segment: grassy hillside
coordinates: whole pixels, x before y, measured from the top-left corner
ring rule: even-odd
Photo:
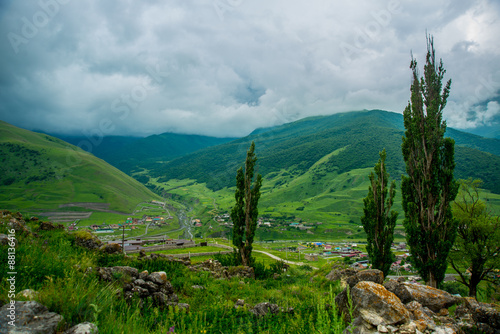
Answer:
[[[42,209],[56,209],[61,204],[76,202],[91,202],[108,203],[111,210],[131,212],[138,202],[158,197],[142,184],[100,159],[82,150],[59,139],[50,136],[21,129],[0,121],[0,207],[8,209]]]
[[[317,175],[317,179],[328,173],[342,174],[351,170],[373,167],[378,159],[378,152],[386,147],[388,171],[397,179],[406,171],[401,152],[401,139],[404,134],[402,115],[378,110],[369,111],[353,112],[320,117],[312,117],[269,129],[261,129],[246,137],[221,145],[211,147],[158,166],[152,166],[151,174],[163,181],[171,179],[195,179],[199,182],[206,183],[209,188],[216,190],[232,186],[234,182],[234,172],[244,160],[247,149],[251,141],[255,141],[259,172],[265,176],[285,170],[296,176],[303,174],[321,159],[337,150],[339,154],[331,155],[325,163],[324,170]],[[456,140],[456,178],[470,177],[482,177],[485,182],[485,188],[500,194],[500,177],[497,166],[500,161],[500,140],[485,138],[451,129],[446,134]]]
[[[264,175],[264,179],[259,209],[261,215],[275,221],[271,228],[261,228],[257,230],[257,240],[277,239],[302,240],[363,240],[367,237],[359,227],[363,203],[368,187],[368,175],[379,158],[378,152],[386,147],[388,172],[398,183],[394,209],[399,212],[399,224],[396,230],[396,239],[405,239],[401,225],[403,216],[399,183],[405,168],[401,153],[401,139],[404,133],[401,115],[382,111],[364,111],[321,117],[314,117],[268,129],[259,129],[247,137],[225,144],[208,148],[172,161],[150,171],[155,177],[152,184],[162,190],[164,195],[188,203],[193,208],[192,216],[202,220],[203,226],[194,230],[196,235],[209,235],[217,230],[229,230],[213,220],[215,214],[229,211],[234,204],[234,189],[236,169],[243,164],[250,141],[255,140],[259,172]],[[500,157],[490,152],[497,152],[498,140],[488,139],[450,129],[447,134],[456,140],[456,165],[455,175],[457,179],[472,177],[484,179],[486,188],[483,195],[494,212],[500,212]],[[301,231],[288,225],[293,221],[301,221],[309,224],[310,229]]]
[[[56,136],[74,145],[79,146],[123,171],[129,173],[141,168],[145,168],[158,162],[167,161],[204,148],[221,144],[234,140],[234,138],[220,138],[197,135],[191,135],[167,133],[157,135],[153,135],[143,138],[119,136],[109,136],[95,141],[93,145],[87,145],[91,142],[86,137]]]

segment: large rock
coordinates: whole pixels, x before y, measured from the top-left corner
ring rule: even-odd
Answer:
[[[463,299],[463,303],[457,307],[455,314],[464,320],[468,320],[474,323],[476,327],[480,328],[484,333],[500,333],[500,308],[498,305],[482,303],[477,302],[473,297],[467,297]]]
[[[434,288],[424,285],[415,284],[409,283],[402,283],[403,285],[411,296],[411,299],[416,301],[420,303],[423,307],[427,307],[434,312],[438,312],[444,308],[448,308],[456,304],[460,299],[452,295],[445,291]]]
[[[411,302],[413,299],[412,295],[410,293],[402,282],[391,279],[385,283],[384,286],[387,290],[395,294],[401,301],[404,304]]]
[[[347,277],[346,282],[349,286],[350,288],[354,287],[357,283],[365,281],[368,281],[373,282],[379,284],[383,284],[384,278],[383,272],[379,270],[375,269],[366,269],[368,270],[364,270],[356,272],[356,274],[351,276]]]
[[[382,285],[368,281],[363,281],[356,284],[351,291],[352,302],[355,308],[354,311],[354,316],[359,316],[366,322],[374,326],[383,325],[394,325],[408,322],[410,319],[410,313],[404,306],[396,295],[386,290]]]
[[[333,268],[325,277],[326,279],[332,281],[340,280],[344,280],[351,276],[355,275],[357,271],[355,269],[347,268],[341,269],[337,268]]]
[[[47,307],[35,301],[15,301],[15,312],[12,308],[13,305],[9,303],[0,308],[0,333],[34,334],[54,334],[58,325],[63,319],[61,315],[48,311]],[[15,313],[15,328],[8,323],[12,320],[11,315]]]

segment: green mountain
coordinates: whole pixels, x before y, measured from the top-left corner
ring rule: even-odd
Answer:
[[[311,223],[322,221],[321,225],[312,225],[302,231],[283,225],[279,228],[259,228],[257,235],[262,240],[270,239],[321,238],[339,237],[364,238],[363,229],[359,227],[363,203],[362,199],[366,196],[369,184],[368,177],[379,157],[379,152],[385,148],[387,152],[386,164],[391,177],[399,183],[405,167],[401,152],[401,143],[404,132],[402,115],[378,110],[345,113],[326,116],[312,117],[268,129],[258,129],[248,136],[228,143],[204,149],[168,162],[151,166],[149,171],[150,183],[162,191],[164,196],[190,203],[194,209],[192,214],[214,228],[224,228],[213,223],[213,212],[227,212],[234,204],[234,190],[236,170],[243,165],[246,153],[251,141],[256,142],[257,168],[264,178],[259,210],[261,215],[283,222],[298,219]],[[500,141],[449,129],[447,134],[456,140],[456,178],[483,178],[486,198],[493,210],[500,212]],[[399,220],[403,219],[400,190],[398,186],[394,209],[400,213]],[[212,233],[212,228],[205,231],[197,234]]]
[[[54,137],[21,129],[4,122],[0,121],[0,208],[9,209],[38,209],[42,210],[55,209],[60,205],[76,202],[95,202],[101,203],[110,210],[126,212],[131,212],[137,203],[158,197],[149,190],[145,186],[104,161],[74,146]]]
[[[373,167],[378,159],[378,152],[386,148],[388,169],[393,178],[400,179],[400,175],[406,172],[401,153],[401,139],[404,134],[403,118],[401,114],[377,110],[336,114],[329,116],[311,117],[269,129],[260,129],[248,136],[228,143],[208,148],[166,163],[154,168],[151,172],[152,176],[160,177],[160,181],[171,179],[194,179],[201,183],[206,183],[208,188],[215,190],[233,186],[235,171],[244,161],[246,151],[251,141],[255,141],[259,172],[269,178],[286,171],[290,176],[289,181],[308,172],[317,162],[323,161],[321,170],[315,169],[315,179],[319,180],[330,173],[340,174],[355,170]],[[485,181],[485,188],[500,194],[500,140],[485,138],[448,128],[447,135],[456,140],[456,178],[479,177]]]
[[[156,135],[152,135],[144,138],[120,136],[109,136],[101,138],[93,138],[92,141],[85,137],[66,136],[56,135],[55,136],[88,151],[98,157],[106,161],[112,165],[127,173],[131,173],[142,168],[148,169],[151,164],[155,164],[159,161],[169,161],[173,159],[204,148],[221,144],[234,140],[236,138],[220,138],[197,135],[191,135],[167,133]]]

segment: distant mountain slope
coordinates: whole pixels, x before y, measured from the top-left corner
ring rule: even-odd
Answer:
[[[45,134],[41,134],[18,128],[0,120],[0,208],[7,209],[56,209],[58,205],[74,202],[92,202],[109,203],[109,209],[118,211],[131,212],[137,203],[158,197],[142,184],[100,159],[80,149],[61,140]]]
[[[80,143],[91,143],[86,137],[56,136],[74,145],[79,146],[123,171],[130,173],[140,167],[148,168],[146,167],[152,163],[160,161],[167,161],[204,148],[221,144],[234,140],[236,138],[220,138],[197,135],[191,135],[167,133],[157,135],[154,135],[143,138],[119,136],[112,136],[104,137],[100,140],[94,140],[93,145],[83,144]]]
[[[173,179],[192,179],[207,183],[208,187],[215,190],[234,185],[235,170],[243,163],[246,151],[251,141],[255,141],[259,172],[265,175],[286,170],[296,176],[306,173],[316,162],[335,151],[335,155],[329,156],[325,162],[325,173],[343,173],[352,170],[373,167],[378,159],[378,152],[386,148],[388,169],[393,178],[398,179],[406,171],[401,153],[401,139],[404,134],[403,118],[401,114],[377,110],[344,113],[327,116],[312,117],[268,129],[261,129],[246,137],[224,144],[204,149],[153,168],[151,174],[164,180]],[[456,166],[455,175],[458,179],[470,176],[483,178],[487,189],[500,194],[500,176],[498,172],[500,160],[500,140],[485,138],[448,128],[447,135],[456,140]]]

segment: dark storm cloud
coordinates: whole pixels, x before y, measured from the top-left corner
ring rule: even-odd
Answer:
[[[336,2],[321,0],[310,2],[227,0],[209,0],[192,3],[184,1],[97,1],[41,0],[1,2],[0,11],[0,52],[2,59],[0,66],[0,119],[26,128],[73,134],[123,134],[144,135],[169,131],[220,136],[238,136],[247,134],[257,127],[271,126],[306,116],[375,108],[402,112],[409,98],[410,73],[409,66],[411,49],[422,67],[425,59],[425,30],[434,35],[436,48],[454,82],[445,115],[451,127],[473,127],[495,122],[500,112],[495,98],[500,88],[500,67],[497,61],[500,51],[497,36],[500,31],[499,6],[492,1],[381,1]]]

